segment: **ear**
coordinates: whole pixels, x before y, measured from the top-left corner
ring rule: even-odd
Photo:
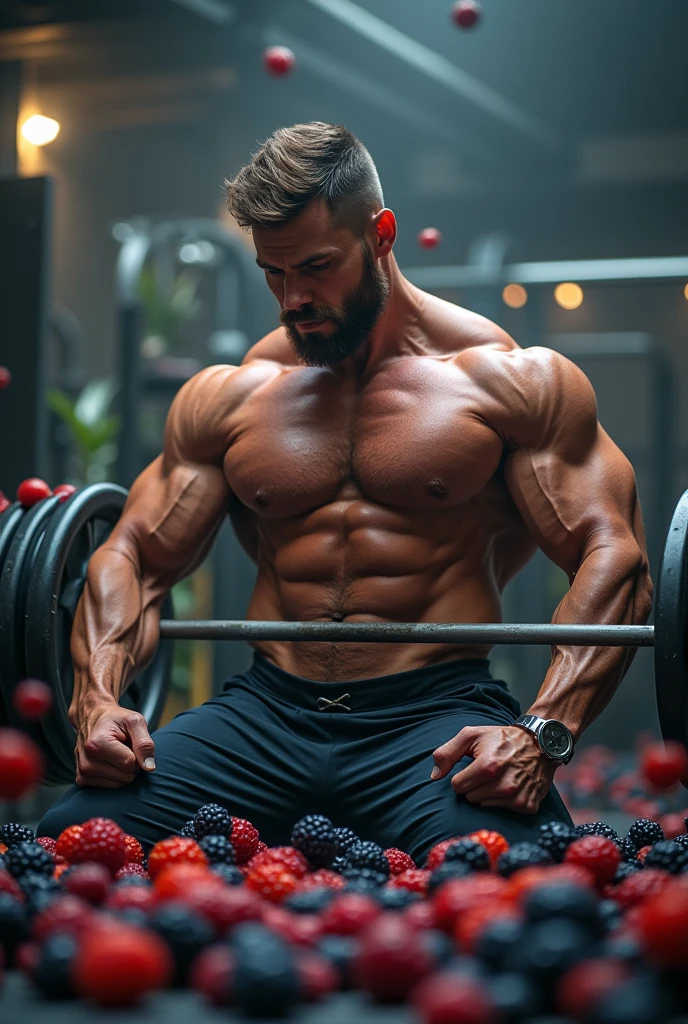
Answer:
[[[375,232],[374,249],[374,253],[377,259],[387,255],[391,252],[397,237],[397,224],[395,215],[390,209],[384,208],[372,217],[372,224]]]

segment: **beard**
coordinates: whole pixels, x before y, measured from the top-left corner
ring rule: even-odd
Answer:
[[[342,302],[342,308],[306,306],[296,311],[281,311],[280,322],[285,328],[292,347],[298,358],[308,366],[325,367],[338,364],[355,353],[366,339],[383,310],[389,294],[389,283],[367,245],[362,243],[363,265],[360,283]],[[311,331],[301,336],[294,326],[298,322],[327,320],[336,326],[328,335],[321,331]]]

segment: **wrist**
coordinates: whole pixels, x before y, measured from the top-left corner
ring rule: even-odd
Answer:
[[[571,714],[563,710],[559,711],[553,710],[550,705],[542,705],[537,702],[522,714],[535,716],[547,720],[554,720],[560,722],[568,729],[572,736],[574,743],[577,743],[583,730],[579,720]]]

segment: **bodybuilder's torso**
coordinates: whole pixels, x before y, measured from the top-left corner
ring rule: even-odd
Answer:
[[[243,395],[229,418],[225,473],[234,495],[229,515],[241,544],[258,567],[257,581],[247,613],[248,619],[362,622],[501,622],[501,590],[537,549],[504,483],[503,464],[509,451],[485,415],[490,403],[472,377],[470,352],[478,345],[495,344],[503,351],[519,348],[501,330],[467,311],[428,295],[421,327],[401,353],[356,379],[297,363],[284,332],[275,331],[252,349],[241,368]],[[260,641],[251,645],[286,670],[306,678],[343,681],[389,674],[457,658],[485,657],[490,648],[447,644],[405,644]]]

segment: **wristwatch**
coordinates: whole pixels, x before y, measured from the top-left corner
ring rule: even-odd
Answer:
[[[525,714],[517,718],[514,724],[531,732],[536,738],[543,754],[547,758],[567,765],[574,754],[574,742],[572,734],[564,724],[554,719],[545,720],[534,715]]]

